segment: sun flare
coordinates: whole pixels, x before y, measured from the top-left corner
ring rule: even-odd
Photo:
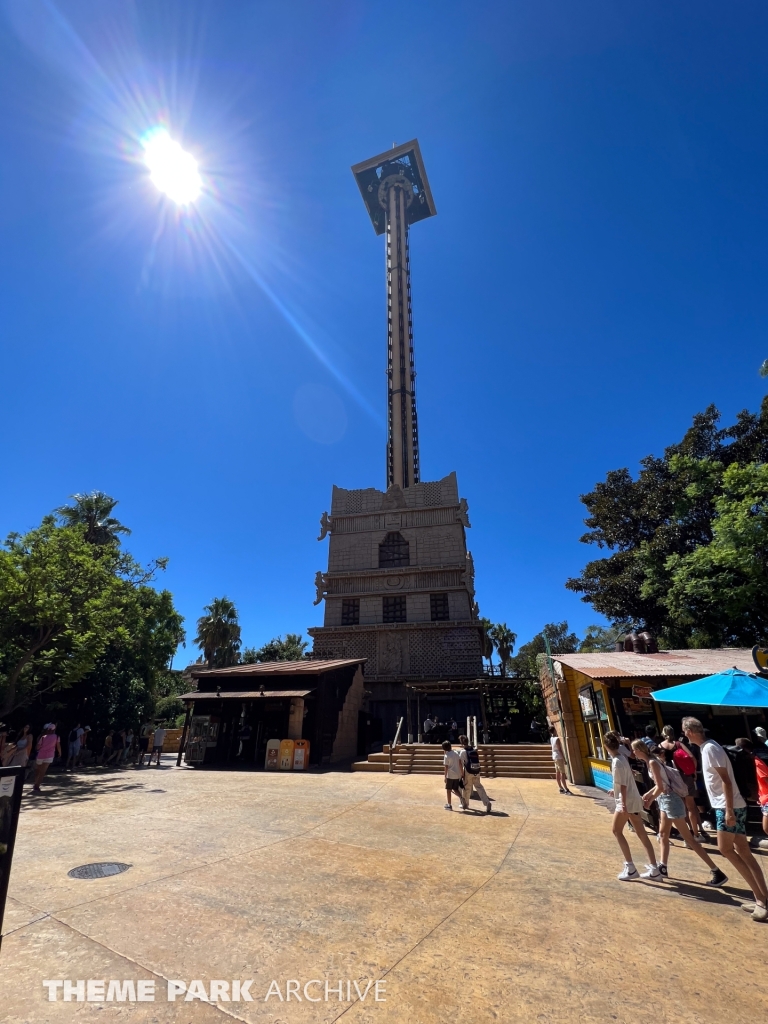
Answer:
[[[188,205],[198,198],[202,190],[202,182],[198,169],[197,162],[192,155],[184,151],[179,143],[172,140],[165,128],[156,128],[146,134],[142,141],[145,162],[150,171],[151,179],[158,189],[179,205]]]

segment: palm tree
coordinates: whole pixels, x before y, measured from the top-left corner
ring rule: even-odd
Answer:
[[[489,635],[495,646],[498,652],[500,661],[501,673],[502,677],[506,678],[506,667],[512,655],[517,638],[517,634],[510,630],[505,623],[493,625],[489,631]]]
[[[205,614],[197,620],[197,635],[194,641],[203,652],[205,662],[208,668],[224,668],[238,663],[241,638],[241,631],[235,606],[227,597],[215,598],[209,605],[204,607]]]
[[[492,657],[494,649],[494,643],[490,634],[493,627],[491,620],[481,616],[478,621],[481,628],[481,636],[482,656],[488,660],[490,674],[493,675],[493,668]]]
[[[760,376],[764,378],[768,376],[768,359],[765,359],[761,365],[759,370]]]
[[[76,504],[62,506],[56,509],[55,513],[66,526],[81,525],[86,526],[86,541],[98,545],[114,544],[119,545],[120,541],[119,534],[129,535],[132,531],[110,515],[119,501],[100,491],[94,491],[88,494],[75,494],[70,497]]]

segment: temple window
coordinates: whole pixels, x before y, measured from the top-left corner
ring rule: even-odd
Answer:
[[[410,565],[409,542],[398,532],[391,532],[386,535],[384,540],[379,546],[379,568],[390,568]]]

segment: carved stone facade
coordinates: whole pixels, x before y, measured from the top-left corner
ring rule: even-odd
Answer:
[[[403,688],[390,685],[412,680],[460,680],[482,674],[481,642],[474,599],[474,566],[466,545],[465,529],[469,526],[467,502],[459,498],[456,476],[454,472],[439,481],[416,484],[404,490],[394,484],[385,492],[371,488],[362,490],[333,489],[331,513],[321,518],[322,536],[330,534],[328,571],[316,575],[318,600],[325,599],[324,626],[310,629],[316,658],[366,657],[365,684],[391,684],[374,687],[377,696],[397,697]]]

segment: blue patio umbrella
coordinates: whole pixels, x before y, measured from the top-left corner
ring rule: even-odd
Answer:
[[[749,708],[768,708],[768,679],[733,668],[702,679],[654,691],[651,696],[658,702]]]

